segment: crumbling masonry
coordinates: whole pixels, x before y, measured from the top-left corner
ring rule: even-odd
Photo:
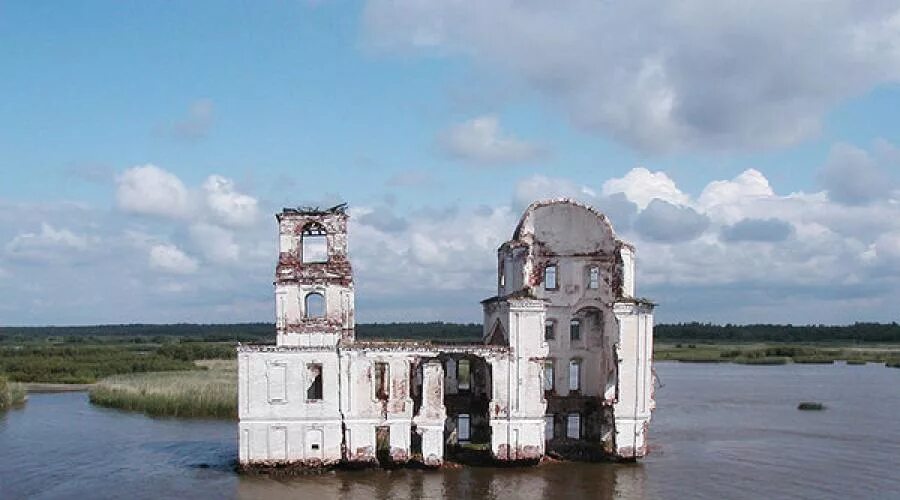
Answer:
[[[616,238],[608,219],[592,208],[568,199],[536,202],[525,211],[511,239],[498,249],[497,295],[483,301],[484,332],[481,344],[356,341],[354,331],[354,287],[347,247],[347,215],[342,205],[328,210],[286,209],[277,216],[281,241],[275,283],[277,345],[239,347],[239,459],[243,468],[285,466],[302,468],[346,464],[397,464],[413,461],[436,467],[453,451],[481,449],[495,461],[532,463],[549,453],[579,459],[635,459],[647,453],[647,432],[653,401],[652,349],[653,305],[634,296],[634,247]]]

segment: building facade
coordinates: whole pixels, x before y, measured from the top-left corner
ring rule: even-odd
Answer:
[[[402,464],[411,461],[438,467],[448,454],[468,449],[483,450],[493,461],[535,462],[548,453],[583,459],[611,458],[634,459],[645,455],[647,430],[653,405],[652,342],[652,303],[634,297],[634,248],[616,237],[606,217],[591,208],[567,199],[533,203],[522,217],[511,239],[498,249],[497,295],[483,301],[484,331],[481,343],[356,341],[354,327],[354,294],[352,270],[347,251],[347,213],[342,205],[327,210],[287,209],[277,215],[279,230],[279,257],[275,275],[276,345],[243,345],[238,348],[239,390],[239,458],[242,467]]]

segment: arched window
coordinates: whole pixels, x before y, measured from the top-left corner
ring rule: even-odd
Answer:
[[[302,263],[319,263],[328,261],[328,255],[326,231],[321,224],[314,222],[310,222],[303,228],[301,236],[302,240]]]
[[[306,318],[320,318],[325,316],[326,310],[325,298],[322,294],[314,292],[308,294],[305,298],[305,305],[304,312]]]

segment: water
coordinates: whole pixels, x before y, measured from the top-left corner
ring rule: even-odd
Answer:
[[[657,390],[658,406],[651,428],[652,455],[637,464],[548,464],[533,468],[466,468],[435,471],[346,471],[280,481],[240,476],[232,471],[237,452],[235,423],[160,419],[90,406],[85,393],[33,394],[25,408],[0,415],[0,498],[317,498],[363,498],[367,499],[446,498],[560,499],[565,498],[900,498],[900,371],[879,366],[813,365],[756,366],[661,363],[655,368],[665,386]],[[823,412],[802,412],[795,409],[800,400],[823,401],[829,408]]]

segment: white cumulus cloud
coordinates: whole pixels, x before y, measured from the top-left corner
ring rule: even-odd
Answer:
[[[543,149],[533,144],[516,138],[501,130],[499,119],[493,115],[484,115],[451,127],[439,135],[438,142],[442,149],[452,157],[477,164],[490,165],[520,163],[534,160],[541,157],[544,153]]]
[[[233,181],[218,175],[212,175],[204,182],[203,187],[206,205],[224,224],[234,226],[248,226],[257,221],[259,214],[257,201],[254,197],[237,192]]]
[[[575,0],[563,2],[369,0],[364,14],[368,44],[380,50],[411,51],[438,56],[453,54],[472,59],[484,69],[479,76],[497,73],[545,96],[548,102],[561,108],[578,127],[617,139],[643,151],[750,149],[791,145],[818,134],[825,114],[840,102],[881,85],[900,82],[900,7],[895,0],[853,1],[716,0],[599,2],[592,0]]]
[[[151,247],[149,251],[149,264],[151,268],[165,272],[176,274],[190,274],[196,272],[198,268],[198,264],[196,260],[186,254],[176,246],[172,244],[158,244]]]
[[[48,262],[56,262],[70,260],[77,255],[90,249],[99,239],[83,234],[77,234],[69,229],[56,227],[44,221],[39,232],[27,231],[17,235],[8,242],[5,248],[8,256],[14,258]]]
[[[190,227],[190,234],[195,246],[199,248],[205,257],[211,261],[217,263],[225,263],[238,261],[240,254],[240,246],[235,240],[234,234],[229,230],[215,225],[203,223],[198,223]]]
[[[623,177],[610,179],[604,182],[602,188],[603,194],[610,195],[623,192],[628,200],[636,204],[642,209],[646,208],[654,199],[659,199],[675,205],[684,205],[689,203],[689,197],[678,188],[673,180],[664,172],[650,172],[647,168],[638,167],[631,170]]]
[[[178,177],[170,172],[151,164],[137,166],[127,169],[116,178],[116,198],[119,208],[127,212],[138,214],[175,218],[187,217],[190,210],[189,191]]]

